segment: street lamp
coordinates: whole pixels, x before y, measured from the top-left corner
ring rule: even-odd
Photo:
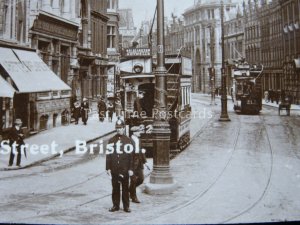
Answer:
[[[219,121],[224,122],[230,121],[227,110],[227,96],[226,83],[225,64],[225,59],[224,36],[224,5],[223,0],[221,0],[221,26],[222,44],[222,59],[221,78],[222,89],[221,104],[221,114],[219,120]]]
[[[157,0],[157,65],[155,73],[155,108],[153,128],[153,170],[150,176],[150,183],[146,184],[146,188],[145,191],[150,194],[168,194],[172,192],[176,189],[176,185],[170,172],[170,155],[169,157],[170,149],[170,136],[171,132],[167,118],[167,72],[165,67],[164,48],[164,0]]]

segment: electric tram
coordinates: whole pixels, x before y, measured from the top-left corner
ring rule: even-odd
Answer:
[[[154,114],[156,113],[154,104],[155,82],[155,76],[153,72],[156,66],[155,59],[152,58],[151,50],[147,48],[129,48],[124,51],[119,68],[120,68],[121,88],[123,98],[125,121],[127,125],[127,133],[131,136],[131,127],[135,126],[144,127],[144,133],[141,134],[141,147],[146,149],[146,156],[152,156],[153,141],[152,128]],[[190,143],[190,120],[191,107],[190,103],[191,93],[192,67],[191,59],[180,55],[165,55],[165,65],[167,72],[167,104],[168,102],[167,116],[170,126],[171,133],[170,148],[171,153],[181,151]],[[138,101],[139,107],[136,106]],[[138,109],[141,108],[142,112]]]
[[[246,114],[259,114],[262,108],[262,92],[260,75],[262,74],[263,70],[263,65],[255,66],[257,65],[251,65],[243,60],[238,62],[233,70],[233,85],[231,89],[231,93],[234,104],[234,110],[239,113]]]

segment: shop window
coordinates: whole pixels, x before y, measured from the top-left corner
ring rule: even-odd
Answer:
[[[42,115],[40,118],[40,122],[39,120],[40,124],[40,130],[46,130],[47,128],[47,124],[49,116],[47,115]]]

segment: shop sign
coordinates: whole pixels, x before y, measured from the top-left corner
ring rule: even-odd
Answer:
[[[143,57],[151,57],[151,52],[149,48],[127,48],[129,49],[125,49],[125,57],[138,57],[136,56]]]

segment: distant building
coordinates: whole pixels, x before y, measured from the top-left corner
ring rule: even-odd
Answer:
[[[119,9],[120,21],[119,25],[120,41],[120,46],[123,48],[127,48],[132,47],[132,42],[134,38],[137,34],[137,30],[134,26],[132,11],[132,9]]]
[[[119,0],[107,0],[107,15],[109,18],[107,26],[107,52],[109,60],[109,64],[107,76],[107,89],[106,91],[107,95],[114,95],[117,90],[118,88],[119,90],[119,72],[118,65],[120,60],[119,37],[119,23],[120,19],[118,10],[119,8]]]
[[[282,81],[284,89],[287,95],[291,95],[294,104],[300,104],[300,0],[289,0],[283,1],[281,0],[279,1],[282,19],[281,27],[278,27],[282,33],[283,37],[283,57],[281,58],[283,63],[283,77]]]
[[[185,48],[190,54],[193,61],[193,83],[192,92],[198,92],[209,93],[212,91],[211,82],[209,74],[209,68],[215,68],[215,74],[214,83],[215,87],[221,86],[221,58],[222,54],[221,49],[221,1],[202,0],[198,0],[194,5],[186,10],[183,15],[184,17],[185,34],[184,38]],[[234,15],[236,15],[238,8],[238,4],[233,1],[224,1],[224,21],[229,20]]]

